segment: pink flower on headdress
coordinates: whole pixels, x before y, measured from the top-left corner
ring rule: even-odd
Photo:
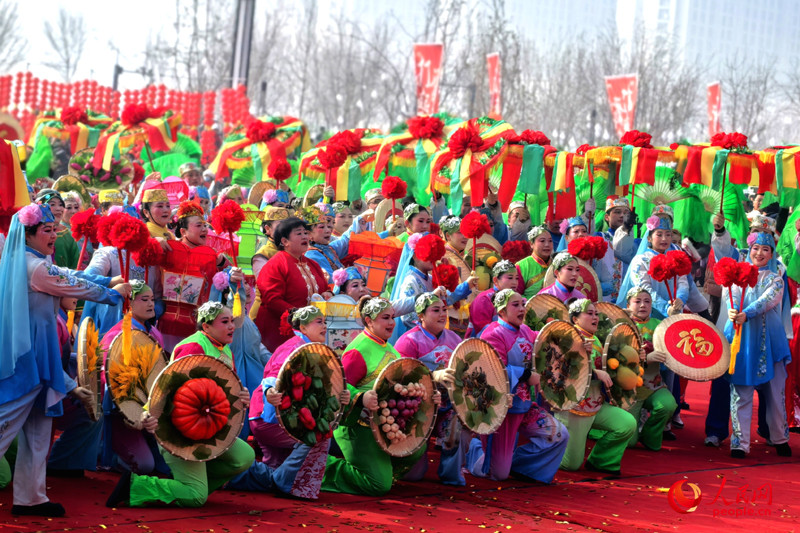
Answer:
[[[752,246],[756,241],[758,236],[757,235],[756,233],[750,233],[747,238],[747,242],[748,246]]]
[[[226,289],[229,285],[229,279],[227,274],[223,271],[217,273],[213,276],[212,281],[214,286],[217,290],[222,291]]]
[[[659,217],[655,216],[650,216],[646,221],[646,226],[650,232],[656,229],[659,225]]]
[[[114,205],[109,208],[108,215],[118,214],[123,212],[123,210],[122,206]]]
[[[415,233],[408,238],[407,244],[412,251],[416,249],[417,242],[424,236],[420,233]]]
[[[563,219],[560,224],[559,227],[559,231],[562,235],[566,234],[569,228],[569,220],[567,219]]]
[[[272,189],[265,191],[265,192],[262,199],[267,204],[271,204],[276,202],[278,198],[277,197],[277,191],[273,189]]]
[[[17,215],[19,220],[24,226],[29,227],[34,226],[40,223],[42,219],[42,215],[40,207],[38,204],[30,204],[20,209]]]
[[[339,287],[343,286],[347,282],[348,276],[348,272],[344,269],[339,269],[334,271],[332,277],[334,284]]]

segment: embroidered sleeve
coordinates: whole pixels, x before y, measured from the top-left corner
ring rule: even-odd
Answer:
[[[98,303],[115,304],[119,303],[122,299],[120,294],[103,286],[83,278],[87,277],[84,273],[57,266],[43,261],[34,271],[31,277],[30,285],[33,290],[60,297],[71,297],[98,302]]]
[[[109,253],[106,249],[100,248],[94,253],[88,266],[84,272],[91,274],[106,276],[110,275],[113,273],[111,260],[114,255],[113,252]]]
[[[634,238],[626,231],[622,225],[616,231],[613,238],[612,245],[615,257],[619,260],[626,264],[630,264],[636,252],[636,247]]]
[[[409,272],[406,276],[402,283],[399,293],[400,297],[391,302],[395,313],[395,317],[402,317],[408,314],[413,313],[415,300],[423,291],[420,291],[414,275]]]
[[[748,320],[765,313],[779,305],[782,300],[784,287],[784,283],[782,277],[771,272],[764,281],[766,285],[757,299],[745,307],[743,311],[746,315]],[[758,290],[760,283],[755,288],[747,290]]]
[[[724,229],[722,233],[718,235],[716,231],[712,231],[710,243],[714,252],[715,256],[718,260],[724,257],[730,257],[735,259],[738,255],[738,251],[731,242],[731,236],[727,229]]]

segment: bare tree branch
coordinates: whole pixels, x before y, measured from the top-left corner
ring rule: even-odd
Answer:
[[[66,83],[71,81],[81,58],[86,40],[86,32],[83,18],[81,14],[71,15],[62,7],[59,11],[56,25],[54,26],[48,21],[44,21],[44,30],[45,36],[52,49],[55,60],[44,62],[44,65],[58,72]]]

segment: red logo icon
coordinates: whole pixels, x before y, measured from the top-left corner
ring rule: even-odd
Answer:
[[[697,508],[702,496],[701,490],[696,484],[688,482],[685,480],[680,480],[673,484],[668,491],[668,500],[672,508],[678,513],[686,514],[694,512]],[[683,487],[684,483],[692,490],[692,496],[687,496],[684,492]]]

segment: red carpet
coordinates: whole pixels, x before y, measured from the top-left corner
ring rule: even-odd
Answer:
[[[682,414],[686,429],[675,431],[680,440],[668,443],[661,452],[650,452],[638,447],[625,453],[622,478],[613,481],[585,471],[558,474],[553,486],[537,485],[515,480],[498,483],[467,477],[468,487],[448,488],[435,482],[435,462],[424,483],[399,483],[385,499],[323,493],[317,503],[277,498],[272,495],[221,491],[213,494],[202,509],[153,508],[108,510],[103,504],[119,476],[92,473],[82,480],[48,479],[49,497],[67,507],[68,517],[54,520],[12,517],[10,511],[12,501],[10,487],[0,492],[0,531],[118,531],[122,532],[201,531],[227,532],[307,529],[311,531],[485,531],[491,532],[544,530],[569,531],[667,531],[718,532],[724,530],[790,531],[800,527],[800,438],[793,433],[791,441],[796,457],[782,459],[758,437],[753,443],[750,456],[743,460],[731,459],[727,446],[720,449],[703,447],[703,429],[708,393],[708,384],[690,383],[687,397],[693,409]],[[697,509],[685,515],[670,507],[666,490],[681,479],[697,485],[702,493]],[[687,485],[683,494],[692,494]]]

